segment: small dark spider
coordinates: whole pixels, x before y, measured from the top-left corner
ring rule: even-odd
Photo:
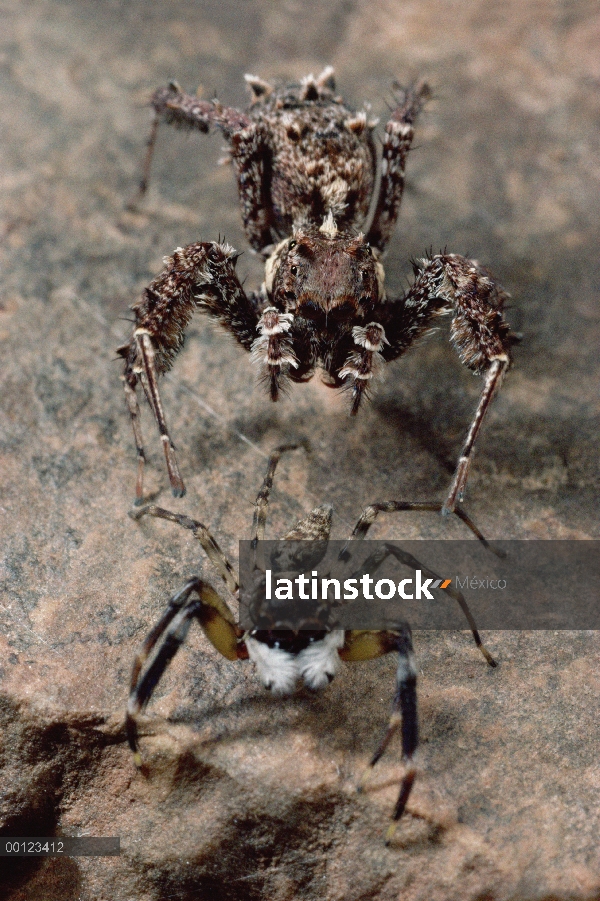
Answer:
[[[206,132],[214,125],[225,135],[236,171],[244,226],[251,246],[266,258],[265,279],[259,292],[246,294],[234,269],[239,254],[225,243],[197,243],[176,250],[133,308],[136,317],[133,335],[117,352],[125,358],[124,385],[138,452],[137,504],[142,502],[144,455],[136,388],[140,381],[160,430],[173,494],[181,497],[185,491],[160,400],[157,378],[169,369],[184,340],[184,331],[195,309],[209,314],[228,330],[262,368],[275,401],[285,380],[308,381],[319,366],[326,385],[351,389],[351,412],[355,415],[371,379],[385,362],[395,360],[429,329],[437,316],[452,314],[451,341],[464,364],[484,377],[484,387],[442,512],[451,512],[463,495],[473,447],[487,409],[510,363],[511,334],[501,312],[507,294],[476,261],[443,252],[414,262],[415,282],[403,297],[387,297],[381,258],[396,222],[404,186],[404,171],[416,118],[430,92],[424,82],[399,92],[398,103],[385,128],[378,193],[371,222],[364,235],[356,231],[367,218],[377,178],[373,126],[365,111],[353,113],[336,94],[332,68],[327,68],[318,77],[308,76],[301,83],[275,88],[255,76],[245,76],[253,96],[247,113],[186,94],[175,84],[158,90],[151,101],[156,114],[141,188],[144,192],[158,125],[161,120]]]
[[[334,678],[341,660],[351,662],[371,660],[391,652],[397,652],[399,656],[393,707],[388,726],[372,758],[359,787],[381,757],[395,732],[401,727],[403,757],[406,762],[406,770],[386,838],[389,842],[405,809],[416,775],[412,758],[418,743],[416,672],[410,626],[405,622],[397,622],[393,629],[379,631],[328,629],[316,626],[312,610],[297,630],[261,627],[245,631],[238,625],[226,601],[202,578],[194,578],[171,598],[166,611],[147,637],[133,665],[126,721],[128,739],[137,767],[143,765],[138,742],[137,717],[147,704],[168,665],[186,638],[192,620],[197,619],[205,635],[220,654],[231,661],[252,660],[263,686],[279,695],[291,695],[300,679],[312,690],[324,689]],[[232,595],[238,596],[239,584],[232,567],[207,528],[200,522],[153,505],[133,510],[131,514],[136,521],[146,514],[172,521],[192,531]],[[332,506],[324,505],[316,508],[285,535],[283,541],[324,543],[326,549],[330,534]],[[363,539],[380,512],[441,511],[441,504],[390,501],[366,506],[349,539]],[[252,532],[253,545],[264,538],[268,501],[276,467],[282,452],[293,449],[293,445],[279,447],[270,457],[266,476],[256,501]],[[391,555],[414,569],[421,568],[426,576],[437,580],[437,575],[423,567],[416,558],[392,544],[384,543],[377,553],[371,555],[360,571],[372,571]],[[459,604],[467,619],[477,646],[491,667],[497,664],[482,643],[473,618],[462,593],[451,588],[447,591]],[[454,512],[487,547],[487,542],[463,510],[458,506]],[[259,575],[265,571],[256,553],[255,572]],[[307,551],[312,560],[307,569],[315,565],[312,543]]]

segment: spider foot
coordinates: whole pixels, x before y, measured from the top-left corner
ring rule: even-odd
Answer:
[[[393,820],[386,832],[385,842],[386,848],[390,844],[396,831],[399,822],[405,810],[417,773],[415,768],[411,765],[404,777],[401,788],[400,793],[393,816]]]

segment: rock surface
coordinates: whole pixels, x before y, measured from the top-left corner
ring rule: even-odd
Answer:
[[[345,670],[326,692],[276,702],[259,688],[249,668],[227,663],[195,631],[156,692],[145,722],[146,776],[136,774],[124,741],[123,715],[132,656],[175,588],[207,565],[189,536],[167,523],[130,521],[136,462],[113,351],[130,327],[120,319],[175,246],[220,235],[245,251],[231,171],[216,167],[220,138],[161,131],[149,197],[136,214],[124,210],[139,174],[149,117],[145,104],[152,89],[172,77],[233,104],[244,105],[243,73],[295,78],[333,63],[345,98],[385,118],[390,82],[426,76],[436,93],[420,123],[402,215],[386,266],[391,287],[402,290],[412,256],[445,246],[485,261],[512,294],[511,325],[525,337],[480,444],[466,504],[490,537],[583,538],[598,537],[598,129],[600,19],[596,3],[504,0],[392,2],[162,2],[108,3],[4,0],[0,59],[3,75],[0,342],[1,597],[0,602],[0,835],[81,834],[121,836],[120,858],[0,861],[2,897],[14,901],[149,901],[206,899],[441,899],[585,899],[600,898],[598,731],[600,639],[596,633],[494,633],[486,638],[501,666],[488,671],[464,633],[418,634],[421,771],[407,815],[389,849],[382,842],[401,771],[397,746],[384,758],[369,791],[358,797],[354,787],[387,719],[395,674],[392,658]],[[254,389],[247,356],[224,336],[197,319],[185,351],[162,389],[189,494],[180,502],[170,499],[155,431],[144,411],[148,451],[147,486],[164,504],[205,520],[231,559],[249,530],[253,500],[274,445],[308,436],[313,452],[290,454],[281,464],[271,507],[270,532],[276,536],[318,502],[333,503],[335,535],[343,537],[367,502],[390,498],[442,498],[479,390],[443,340],[433,338],[390,367],[370,406],[350,422],[343,400],[312,382],[275,406]],[[410,516],[381,521],[377,534],[396,538],[461,536],[459,524]],[[261,264],[247,252],[237,264],[252,285],[261,280]]]

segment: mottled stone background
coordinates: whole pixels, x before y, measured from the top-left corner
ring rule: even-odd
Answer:
[[[196,630],[155,694],[145,729],[146,778],[135,772],[123,739],[122,720],[132,656],[172,592],[206,563],[189,535],[167,523],[130,521],[136,462],[113,349],[127,335],[126,310],[175,246],[220,235],[245,250],[232,173],[216,166],[223,139],[162,130],[149,197],[137,214],[124,211],[138,178],[151,115],[145,105],[153,88],[170,78],[236,105],[245,103],[243,73],[296,78],[332,63],[345,98],[385,118],[393,79],[427,78],[436,94],[419,123],[402,215],[387,261],[389,284],[399,292],[406,283],[409,257],[431,246],[473,255],[492,268],[513,296],[510,323],[524,335],[513,369],[487,423],[469,487],[467,508],[490,537],[597,538],[598,284],[600,17],[592,0],[420,0],[311,0],[219,2],[2,0],[0,145],[1,541],[0,656],[0,831],[2,835],[67,833],[121,836],[121,858],[1,862],[0,894],[11,901],[162,901],[166,899],[441,899],[587,899],[600,897],[598,716],[600,638],[594,633],[493,633],[486,638],[501,666],[489,671],[464,633],[418,634],[422,773],[392,847],[382,844],[400,770],[398,742],[381,762],[372,791],[357,797],[355,785],[387,719],[394,680],[393,658],[346,669],[325,693],[276,702],[256,685],[250,669],[221,660]],[[157,434],[147,414],[148,486],[167,505],[204,519],[232,559],[248,525],[268,453],[279,442],[309,437],[313,454],[291,453],[281,464],[272,505],[272,535],[320,501],[335,504],[335,534],[342,537],[367,502],[392,498],[442,498],[479,391],[478,381],[462,370],[442,334],[390,366],[371,406],[350,422],[343,399],[311,382],[274,407],[254,385],[248,357],[223,335],[199,319],[163,392],[189,493],[181,502],[169,497]],[[382,518],[377,536],[463,536],[461,525],[431,515]],[[253,286],[261,277],[260,263],[247,252],[237,266]]]

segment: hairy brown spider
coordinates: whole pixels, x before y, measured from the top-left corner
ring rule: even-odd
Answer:
[[[207,131],[214,125],[224,133],[236,172],[244,227],[251,246],[266,258],[264,283],[258,292],[246,293],[235,271],[238,252],[223,242],[196,243],[176,250],[133,308],[136,317],[133,335],[117,352],[125,359],[124,385],[138,452],[137,503],[142,503],[144,456],[136,388],[140,381],[160,430],[173,495],[182,496],[185,490],[158,391],[158,377],[169,369],[182,346],[186,327],[195,309],[209,314],[228,330],[262,370],[275,402],[285,381],[307,382],[319,366],[326,385],[351,390],[351,414],[356,414],[370,381],[383,364],[399,357],[442,315],[451,314],[450,339],[464,364],[484,377],[484,385],[442,512],[451,512],[463,495],[473,448],[487,409],[510,363],[511,334],[501,312],[507,294],[476,261],[443,252],[413,262],[415,280],[403,297],[387,297],[381,259],[396,222],[404,187],[404,170],[417,116],[430,92],[425,82],[398,92],[398,102],[385,128],[378,190],[373,215],[365,234],[357,231],[367,218],[375,188],[377,166],[373,132],[375,124],[364,111],[355,113],[336,95],[332,68],[328,67],[318,77],[308,76],[299,84],[275,87],[253,76],[245,76],[253,95],[247,113],[186,94],[174,83],[155,92],[152,101],[155,117],[141,190],[145,189],[159,121]]]
[[[149,701],[166,668],[185,640],[192,621],[197,619],[205,635],[220,654],[232,661],[252,660],[263,686],[279,695],[292,694],[299,680],[314,691],[325,688],[335,677],[340,661],[354,662],[371,660],[391,652],[398,653],[396,689],[389,723],[358,788],[383,754],[395,732],[401,726],[402,752],[406,768],[386,838],[389,842],[404,811],[416,776],[413,756],[418,744],[416,672],[410,626],[405,622],[396,622],[393,629],[373,631],[316,628],[311,611],[295,630],[260,626],[246,631],[238,625],[226,601],[202,578],[194,578],[172,597],[164,614],[148,635],[133,665],[126,721],[128,739],[137,767],[143,765],[138,740],[137,718]],[[136,521],[146,514],[168,520],[191,530],[233,596],[238,597],[239,584],[232,567],[208,529],[200,522],[153,505],[146,505],[130,513]],[[327,543],[331,534],[332,506],[324,505],[315,508],[285,535],[283,541]],[[350,539],[364,539],[380,512],[417,511],[441,511],[441,504],[391,501],[366,506],[351,534]],[[279,447],[270,457],[266,476],[256,501],[252,531],[253,547],[264,537],[269,496],[276,467],[283,451],[294,449],[293,445]],[[417,559],[394,545],[384,543],[373,566],[378,566],[386,556],[392,555],[414,569],[421,567],[426,576],[437,579],[436,574],[422,566]],[[491,667],[497,665],[482,643],[473,618],[462,593],[451,588],[447,591],[459,604],[467,619],[476,644]],[[455,513],[486,546],[486,541],[461,507],[456,507]],[[265,569],[256,554],[254,568],[259,573]],[[314,555],[311,544],[307,553]]]

